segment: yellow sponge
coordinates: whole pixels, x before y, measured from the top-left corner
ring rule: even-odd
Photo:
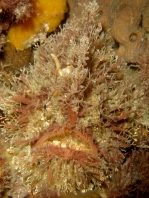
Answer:
[[[35,34],[40,32],[46,24],[46,28],[48,29],[48,32],[52,32],[59,24],[64,17],[64,13],[66,12],[67,8],[67,4],[66,0],[35,0],[33,3],[34,12],[31,17],[24,22],[20,22],[13,24],[10,28],[8,32],[8,38],[10,42],[14,44],[17,49],[22,50],[24,47],[23,42],[24,42],[29,39],[29,38]]]

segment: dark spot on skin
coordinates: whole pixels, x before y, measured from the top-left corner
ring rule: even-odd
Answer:
[[[42,107],[46,110],[47,107],[46,104]]]

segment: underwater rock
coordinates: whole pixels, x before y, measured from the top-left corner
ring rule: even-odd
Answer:
[[[135,0],[131,1],[127,0],[110,0],[112,1],[104,0],[98,0],[99,6],[99,8],[96,17],[96,21],[97,23],[101,23],[104,31],[111,35],[115,43],[114,48],[116,52],[119,57],[119,59],[123,60],[128,63],[138,63],[138,55],[140,52],[141,45],[143,45],[145,40],[147,43],[148,33],[148,7],[149,1],[147,0]],[[80,16],[80,8],[79,4],[73,4],[72,5],[71,0],[68,0],[69,5],[71,6],[70,13],[70,19],[72,14],[76,13],[76,16]],[[144,53],[143,51],[140,53]]]

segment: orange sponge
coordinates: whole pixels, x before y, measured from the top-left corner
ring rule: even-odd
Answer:
[[[34,6],[33,4],[34,11],[29,19],[24,22],[22,22],[14,23],[10,28],[8,32],[8,38],[10,42],[14,44],[17,49],[22,50],[24,47],[23,43],[27,40],[32,36],[37,33],[38,33],[42,30],[43,30],[45,23],[46,25],[46,29],[48,29],[48,32],[52,32],[59,24],[64,17],[64,13],[66,12],[67,8],[67,4],[66,0],[36,0],[34,1],[33,2]]]

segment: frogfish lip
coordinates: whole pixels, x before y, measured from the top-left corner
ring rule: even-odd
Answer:
[[[71,134],[68,134],[64,136],[57,136],[52,138],[45,142],[44,142],[43,146],[45,144],[50,146],[51,145],[58,147],[65,148],[73,149],[74,150],[78,150],[85,151],[90,150],[90,148],[89,144],[84,141],[80,138],[76,137],[75,136]]]
[[[90,133],[84,131],[84,132],[77,130],[70,130],[66,128],[60,128],[60,129],[47,132],[42,136],[39,139],[36,143],[34,148],[38,150],[44,148],[46,148],[45,149],[49,147],[49,150],[51,147],[51,153],[52,151],[52,150],[57,149],[57,151],[60,149],[64,151],[64,154],[66,150],[68,153],[68,150],[74,152],[72,151],[84,152],[88,153],[88,154],[96,156],[98,154],[98,150],[96,144],[94,143],[94,139]]]

